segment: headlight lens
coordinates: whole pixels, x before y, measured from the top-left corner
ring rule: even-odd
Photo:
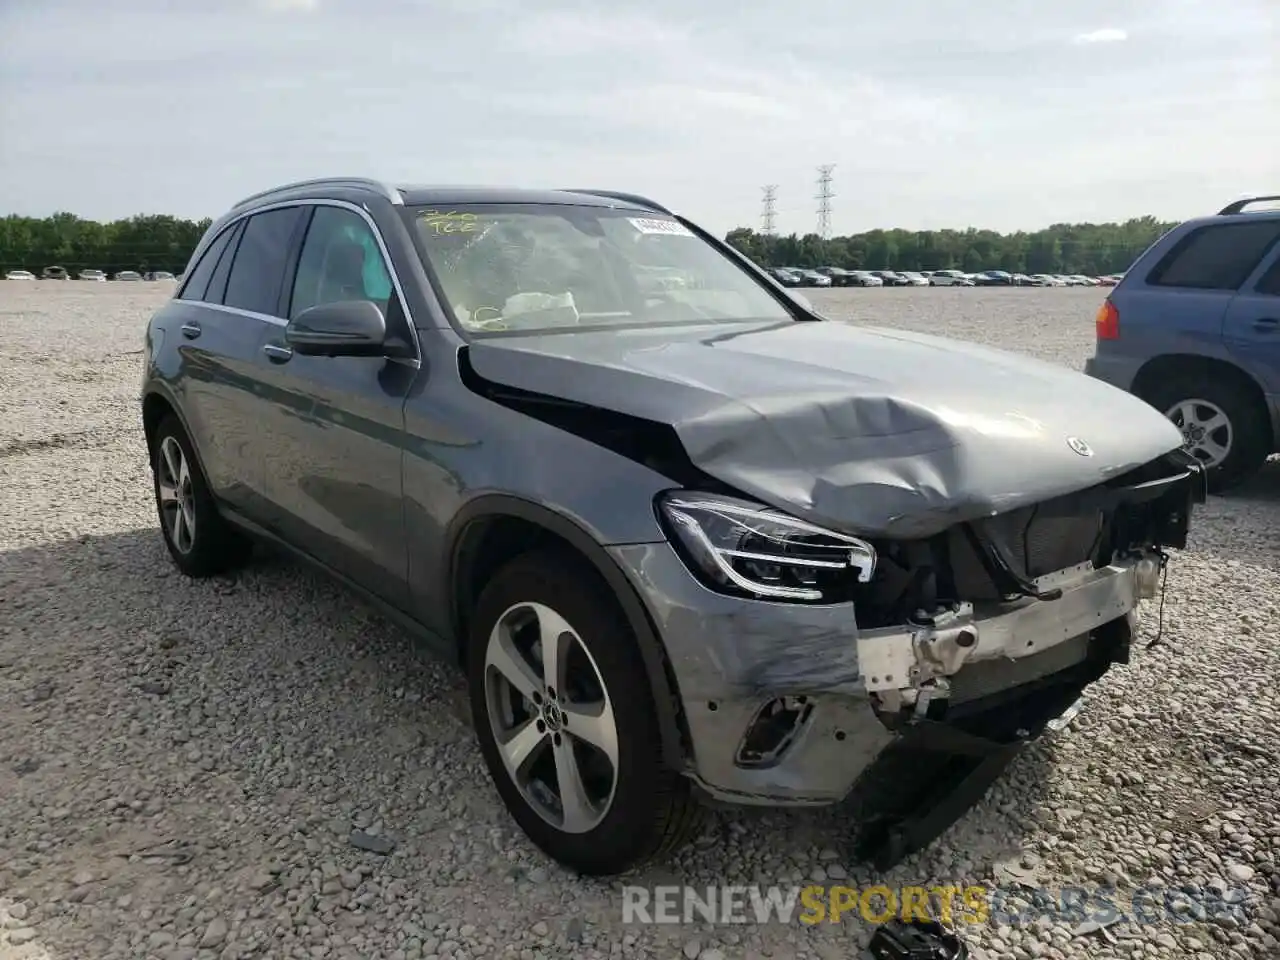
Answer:
[[[713,494],[677,492],[664,495],[658,500],[659,512],[673,540],[695,573],[722,591],[761,598],[814,602],[838,602],[848,599],[856,583],[869,583],[876,567],[876,551],[870,543],[852,536],[830,531],[761,505]]]

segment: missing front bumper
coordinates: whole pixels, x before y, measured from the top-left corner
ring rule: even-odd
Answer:
[[[1137,601],[1155,596],[1163,563],[1158,553],[1147,552],[1096,570],[1088,562],[1035,580],[1037,588],[1056,593],[1056,599],[1048,601],[1027,598],[1014,604],[983,607],[965,603],[905,625],[864,631],[856,639],[861,679],[883,713],[894,717],[906,711],[919,718],[937,715],[933,704],[966,697],[954,697],[956,683],[974,673],[998,674],[1002,668],[1008,675],[1007,687],[1021,683],[1020,664],[1051,663],[1053,651],[1070,658],[1072,644],[1077,647],[1099,627],[1121,619],[1130,633],[1137,628]],[[1058,669],[1071,666],[1070,659],[1056,664]],[[984,672],[978,665],[990,665]]]
[[[1114,662],[1126,662],[1133,635],[1127,618],[1106,625],[1090,635],[1086,655],[1078,664],[1016,687],[970,701],[948,712],[946,723],[923,719],[899,729],[899,736],[861,773],[849,796],[849,809],[857,828],[857,855],[885,871],[914,852],[925,848],[977,803],[1024,747],[1047,729],[1058,729],[1078,711],[1083,690],[1103,675]]]

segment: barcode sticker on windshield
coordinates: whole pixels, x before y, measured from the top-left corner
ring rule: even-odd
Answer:
[[[661,234],[677,236],[693,236],[692,232],[678,221],[661,219],[629,218],[629,222],[642,234]]]

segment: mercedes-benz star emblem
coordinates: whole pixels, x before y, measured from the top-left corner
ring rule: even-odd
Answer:
[[[1093,450],[1086,442],[1079,438],[1073,436],[1066,439],[1067,444],[1073,452],[1083,457],[1089,457],[1093,456]]]

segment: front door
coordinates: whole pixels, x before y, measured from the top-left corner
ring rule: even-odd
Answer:
[[[282,325],[263,347],[268,360],[265,378],[271,400],[265,430],[264,470],[271,512],[271,526],[290,543],[389,602],[402,605],[407,596],[407,552],[402,503],[402,454],[405,399],[419,371],[418,361],[365,357],[316,357],[297,354],[287,346]],[[317,304],[362,299],[377,303],[386,314],[389,332],[415,344],[373,222],[353,205],[315,204],[281,310],[288,319]]]

